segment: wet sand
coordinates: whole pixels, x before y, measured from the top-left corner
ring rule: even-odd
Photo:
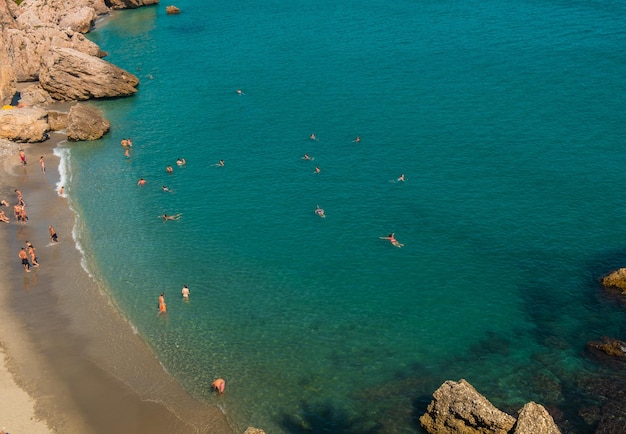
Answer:
[[[0,427],[10,432],[82,434],[93,433],[234,433],[226,417],[218,408],[194,399],[165,371],[147,344],[140,338],[111,301],[96,271],[92,277],[81,266],[82,255],[76,247],[71,235],[75,220],[70,204],[71,198],[60,197],[56,192],[59,160],[51,151],[64,136],[51,133],[51,139],[41,144],[23,144],[28,164],[23,168],[17,154],[18,144],[0,145],[0,197],[13,205],[16,201],[15,188],[22,191],[30,220],[24,225],[16,224],[12,208],[3,208],[11,224],[0,223],[0,244],[4,253],[0,258],[0,305],[0,347],[7,356],[5,367],[0,364],[0,385],[6,384],[9,388],[0,401]],[[28,239],[36,249],[40,267],[26,274],[17,255]],[[61,243],[51,244],[47,228],[50,224],[56,229]],[[46,174],[42,173],[39,163],[39,155],[45,156]]]

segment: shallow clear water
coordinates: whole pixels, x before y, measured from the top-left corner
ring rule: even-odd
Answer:
[[[189,0],[177,3],[184,13],[168,17],[160,6],[117,13],[89,36],[109,53],[108,60],[136,74],[142,80],[137,96],[97,103],[112,123],[112,132],[98,142],[71,144],[71,183],[65,187],[81,217],[80,238],[90,268],[106,282],[117,305],[152,346],[163,364],[196,396],[218,403],[241,428],[252,424],[273,432],[315,431],[346,432],[381,427],[387,432],[418,432],[414,413],[443,380],[465,378],[497,405],[518,408],[529,400],[567,408],[566,385],[575,376],[594,369],[580,354],[584,343],[601,335],[620,335],[626,324],[624,312],[597,295],[596,277],[620,264],[625,248],[620,232],[626,213],[616,200],[625,178],[623,145],[626,134],[625,90],[626,8],[619,2],[395,2],[240,2],[227,4]],[[210,384],[217,376],[227,379],[227,394],[219,400],[210,393]],[[157,296],[165,290],[168,317],[157,317]],[[404,246],[401,250],[378,238],[393,232]],[[133,138],[132,156],[126,160],[119,140]],[[182,213],[181,220],[164,223],[157,215]],[[179,298],[183,283],[192,289],[189,304]],[[325,220],[313,214],[318,204],[326,210]],[[183,156],[189,162],[182,168],[174,163]],[[141,176],[149,182],[141,188],[135,184]],[[394,181],[404,172],[407,182]],[[300,159],[307,152],[314,161]]]

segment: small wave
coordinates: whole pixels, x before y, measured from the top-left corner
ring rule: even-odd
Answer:
[[[71,166],[71,155],[70,148],[66,147],[55,147],[52,153],[60,159],[58,169],[59,174],[60,178],[56,185],[56,191],[58,192],[60,188],[65,186],[70,185],[72,179]],[[65,197],[66,195],[66,191],[64,187],[64,194],[58,193],[60,196]]]

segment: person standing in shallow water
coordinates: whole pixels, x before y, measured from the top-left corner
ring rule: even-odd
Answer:
[[[18,257],[20,258],[25,271],[30,273],[30,264],[28,258],[28,256],[24,248],[21,248],[20,252],[18,253]]]
[[[54,228],[50,225],[49,226],[50,239],[52,243],[56,243],[60,242],[58,240],[57,234]]]
[[[164,293],[161,293],[158,299],[159,303],[159,314],[165,314],[166,312],[166,304],[164,298]]]
[[[183,299],[183,300],[188,301],[189,299],[190,291],[187,285],[183,285],[182,291],[181,292]]]

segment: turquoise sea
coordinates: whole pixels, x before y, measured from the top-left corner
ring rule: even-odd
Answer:
[[[565,432],[592,432],[594,422],[581,418],[579,408],[597,405],[597,399],[579,380],[602,375],[604,368],[585,354],[585,343],[605,335],[626,339],[626,309],[605,297],[596,279],[626,262],[626,211],[620,196],[626,181],[626,4],[622,1],[498,0],[440,1],[215,1],[179,0],[180,16],[166,16],[164,5],[114,13],[88,36],[110,55],[105,59],[137,75],[142,82],[135,97],[95,102],[113,125],[103,140],[72,144],[59,150],[67,194],[79,217],[75,233],[91,275],[110,289],[110,296],[164,365],[195,397],[219,405],[241,431],[251,424],[268,432],[419,433],[418,420],[435,389],[445,380],[465,378],[497,406],[512,413],[533,399],[566,419]],[[209,386],[216,377],[226,378],[226,395],[217,398]],[[167,316],[157,316],[157,296],[165,291]],[[134,141],[130,158],[123,157],[122,138]],[[190,302],[183,302],[179,293],[184,283],[191,289]],[[380,238],[391,233],[404,245],[401,249]],[[161,214],[183,213],[180,220],[163,222]],[[326,210],[326,219],[314,214],[317,204]],[[624,370],[610,373],[626,381]]]

